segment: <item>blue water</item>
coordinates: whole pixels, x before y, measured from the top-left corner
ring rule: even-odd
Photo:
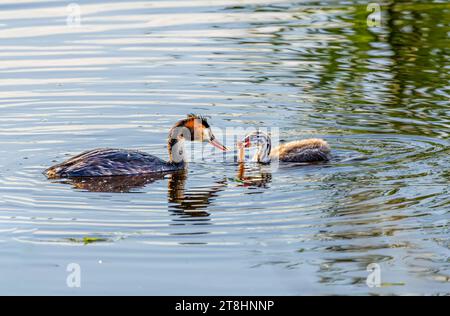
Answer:
[[[381,27],[367,27],[367,2],[363,1],[137,1],[76,1],[81,11],[80,25],[67,25],[67,1],[4,1],[0,5],[0,294],[46,294],[77,295],[104,294],[251,295],[365,295],[450,294],[449,232],[450,54],[450,7],[447,3],[412,1],[382,6]],[[98,147],[134,148],[167,158],[166,139],[169,128],[188,113],[206,114],[213,129],[219,136],[233,128],[256,127],[279,128],[280,142],[317,136],[326,139],[334,151],[330,163],[308,166],[259,167],[247,163],[243,173],[238,164],[215,153],[191,162],[185,174],[154,179],[105,184],[48,180],[41,174],[45,168],[82,151]],[[381,270],[381,286],[370,288],[366,283],[368,264],[377,263]],[[80,267],[81,287],[69,287],[67,266],[73,262]]]

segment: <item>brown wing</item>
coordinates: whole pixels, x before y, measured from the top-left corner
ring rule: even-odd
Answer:
[[[289,142],[290,143],[283,144],[272,150],[271,155],[272,159],[277,158],[281,161],[290,162],[311,162],[328,161],[330,158],[330,148],[327,142],[321,139],[305,139],[305,140]]]

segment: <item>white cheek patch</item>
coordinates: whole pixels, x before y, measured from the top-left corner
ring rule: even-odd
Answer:
[[[207,128],[203,130],[203,140],[206,141],[210,141],[213,137],[213,136],[212,132],[210,128]]]
[[[209,138],[209,133],[208,129],[203,129],[202,135],[202,139],[204,140],[208,140]]]

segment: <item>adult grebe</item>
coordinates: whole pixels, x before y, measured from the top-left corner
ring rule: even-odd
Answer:
[[[243,161],[244,149],[254,145],[259,149],[251,161],[262,163],[270,163],[272,160],[277,159],[284,162],[313,162],[328,161],[330,158],[330,148],[327,142],[321,139],[317,139],[315,138],[289,142],[272,149],[270,136],[265,133],[260,131],[256,131],[245,136],[242,142],[238,142],[238,146],[240,151],[240,161]]]
[[[165,161],[155,156],[142,152],[134,150],[114,149],[96,149],[84,152],[61,163],[47,169],[44,173],[49,179],[59,178],[82,177],[115,176],[131,176],[165,172],[171,172],[185,168],[185,151],[184,144],[185,140],[192,141],[203,141],[207,142],[223,151],[228,149],[217,141],[211,130],[210,126],[205,118],[191,113],[187,118],[179,121],[172,127],[169,133],[168,141],[169,161]]]

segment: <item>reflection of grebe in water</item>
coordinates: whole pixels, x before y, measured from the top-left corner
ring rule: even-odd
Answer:
[[[257,187],[262,188],[268,188],[272,180],[272,175],[269,171],[265,170],[260,166],[255,167],[257,168],[252,168],[246,169],[245,164],[241,162],[239,163],[239,167],[237,176],[237,180],[241,183],[240,186],[253,188]],[[249,171],[252,175],[248,175]],[[247,171],[247,176],[246,174]]]
[[[191,191],[186,189],[187,174],[186,170],[172,175],[168,183],[168,197],[169,207],[176,215],[180,215],[182,218],[187,217],[206,217],[210,215],[205,209],[207,208],[218,195],[218,192],[224,190],[227,185],[227,181],[226,178],[215,182],[214,185],[208,185],[208,187],[195,188]]]
[[[167,177],[171,178],[171,174],[167,173],[157,173],[153,174],[136,176],[122,176],[88,177],[77,177],[65,179],[58,182],[72,185],[74,188],[91,192],[100,192],[123,193],[130,193],[147,185]],[[174,173],[180,172],[184,172],[184,169],[179,171],[175,171]]]
[[[71,184],[74,188],[94,192],[101,192],[124,193],[132,192],[154,182],[168,178],[168,190],[167,197],[169,208],[176,215],[183,217],[206,217],[210,214],[204,210],[212,203],[218,192],[223,190],[227,185],[226,178],[220,181],[216,181],[214,185],[203,188],[190,191],[186,189],[187,171],[184,169],[171,173],[137,176],[124,176],[71,178],[63,180],[61,183]]]
[[[96,149],[82,153],[66,161],[49,168],[44,172],[47,177],[53,179],[58,178],[81,177],[120,176],[130,176],[143,175],[164,172],[170,172],[185,168],[185,150],[184,145],[185,141],[205,141],[225,152],[226,148],[216,140],[206,119],[200,116],[190,114],[187,118],[176,123],[170,130],[168,140],[169,161],[165,161],[155,156],[142,152],[134,150],[114,149]]]

